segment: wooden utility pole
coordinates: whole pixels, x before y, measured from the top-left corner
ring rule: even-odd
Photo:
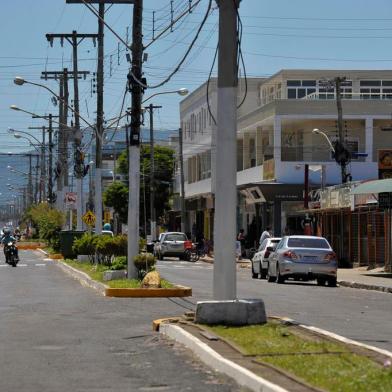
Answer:
[[[237,107],[238,69],[237,63],[238,47],[237,10],[239,6],[239,0],[217,0],[219,11],[219,51],[218,55],[217,124],[216,160],[215,169],[215,208],[214,231],[214,253],[215,257],[213,279],[213,295],[215,300],[236,300],[236,219],[237,197]]]
[[[46,201],[46,153],[45,148],[46,150],[45,139],[46,127],[44,126],[40,126],[42,127],[28,127],[28,129],[31,129],[42,130],[42,136],[41,151],[40,172],[40,182],[39,199],[41,202]]]
[[[68,115],[69,89],[68,91],[68,80],[74,78],[75,74],[73,73],[69,73],[67,68],[65,68],[61,71],[45,71],[41,73],[41,79],[48,80],[50,79],[55,80],[59,80],[59,92],[60,102],[58,102],[59,108],[59,120],[58,153],[59,166],[61,171],[57,178],[57,186],[58,196],[57,200],[59,208],[63,208],[61,204],[64,199],[64,188],[68,188],[68,138],[69,128],[67,127]],[[85,79],[90,73],[89,71],[77,71],[77,79]]]
[[[337,108],[338,120],[338,140],[339,144],[335,146],[336,156],[335,158],[339,164],[341,168],[341,175],[342,183],[346,183],[348,179],[347,168],[348,160],[347,151],[345,147],[345,143],[343,129],[343,115],[341,95],[341,84],[347,79],[344,77],[337,77],[333,80],[335,81],[336,97]]]
[[[74,116],[75,120],[74,127],[74,174],[76,178],[77,190],[77,230],[83,230],[83,224],[82,218],[83,212],[83,183],[82,183],[84,175],[84,155],[81,149],[81,144],[82,136],[80,128],[79,94],[78,83],[78,46],[84,39],[88,38],[93,39],[94,43],[98,36],[97,34],[79,34],[74,30],[72,33],[46,34],[46,37],[52,47],[54,39],[60,39],[62,45],[65,38],[72,46],[73,52],[73,69],[74,91]]]
[[[100,234],[102,231],[102,223],[103,219],[102,212],[102,177],[101,173],[102,165],[102,141],[104,132],[103,123],[104,119],[103,104],[104,69],[104,27],[105,5],[104,3],[99,3],[99,14],[100,18],[98,20],[98,50],[97,73],[97,118],[96,123],[97,131],[95,161],[95,208],[96,220],[95,227],[96,233]]]
[[[135,278],[137,275],[137,271],[133,262],[134,257],[139,253],[139,219],[140,197],[140,132],[142,109],[141,111],[143,88],[141,84],[142,76],[143,37],[142,32],[142,24],[143,0],[134,0],[132,31],[132,66],[128,78],[130,82],[130,86],[132,100],[131,117],[131,129],[130,142],[128,147],[129,151],[129,190],[128,225],[128,278]]]

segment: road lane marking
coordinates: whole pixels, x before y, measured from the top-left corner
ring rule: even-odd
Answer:
[[[35,266],[40,266],[38,267],[42,266],[46,266],[46,264],[44,263],[36,263]]]

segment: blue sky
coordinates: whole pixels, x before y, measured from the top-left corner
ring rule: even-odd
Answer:
[[[295,0],[242,0],[240,8],[244,29],[243,50],[247,73],[251,76],[264,76],[273,74],[283,68],[361,69],[390,69],[392,65],[392,56],[389,52],[392,38],[392,6],[389,0]],[[58,111],[53,106],[46,91],[33,86],[15,86],[12,81],[14,76],[18,75],[39,83],[42,70],[59,70],[66,66],[71,69],[71,46],[65,42],[62,49],[58,40],[52,49],[48,44],[44,35],[49,32],[63,33],[75,30],[85,33],[96,33],[97,19],[84,5],[67,5],[64,0],[3,0],[0,21],[0,151],[14,151],[27,150],[26,141],[14,139],[6,133],[8,126],[25,131],[30,126],[42,125],[41,120],[33,120],[26,115],[9,110],[11,103],[39,114]],[[202,0],[196,10],[176,26],[173,31],[157,41],[148,49],[148,61],[143,65],[149,85],[162,80],[175,66],[190,42],[208,4],[208,0]],[[217,40],[217,9],[211,14],[199,39],[181,71],[165,86],[158,90],[147,91],[145,97],[155,92],[177,89],[183,87],[193,90],[207,79]],[[117,39],[107,30],[105,36],[105,95],[104,102],[106,118],[114,117],[119,113],[128,66],[122,44],[118,66]],[[163,95],[151,100],[153,104],[164,106],[156,112],[155,123],[157,129],[176,129],[179,125],[178,103],[181,97],[174,95]],[[157,32],[170,21],[170,0],[144,0],[144,42],[148,43],[152,36],[152,11],[155,11]],[[132,19],[132,6],[113,5],[107,12],[106,21],[124,38]],[[80,84],[80,111],[93,122],[95,117],[96,95],[91,93],[91,76]],[[94,72],[96,68],[96,50],[91,41],[87,40],[79,45],[79,69]],[[173,0],[175,15],[187,5],[189,0]],[[50,87],[57,90],[57,83],[47,82]]]

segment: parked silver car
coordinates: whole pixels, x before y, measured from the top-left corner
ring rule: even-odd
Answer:
[[[185,249],[184,244],[187,239],[186,234],[179,232],[167,232],[160,234],[159,241],[155,244],[154,251],[155,255],[157,256],[159,260],[163,260],[164,257],[178,257],[181,259],[186,260]]]
[[[336,286],[337,278],[337,257],[327,240],[323,237],[307,236],[286,236],[280,241],[275,250],[269,257],[269,266],[267,276],[269,283],[274,281],[281,283],[290,278],[297,280],[317,280],[318,285],[323,285],[327,282],[329,286]]]
[[[261,279],[265,279],[267,274],[268,268],[268,259],[270,254],[275,248],[282,238],[278,237],[274,237],[272,238],[266,238],[260,245],[257,251],[254,255],[251,262],[252,272],[252,278],[256,278],[260,277]]]

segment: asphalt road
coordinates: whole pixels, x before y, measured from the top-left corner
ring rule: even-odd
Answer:
[[[161,391],[239,391],[238,386],[231,381],[216,374],[203,366],[186,351],[152,332],[151,321],[157,318],[182,314],[184,309],[168,299],[119,299],[102,297],[93,290],[82,286],[63,272],[52,262],[47,261],[37,252],[20,251],[21,261],[17,269],[4,264],[4,257],[0,253],[0,391],[56,392]],[[188,302],[179,300],[181,304],[187,306]]]
[[[283,284],[269,283],[265,280],[251,279],[251,269],[237,268],[237,292],[239,298],[263,298],[268,315],[289,317],[302,323],[319,327],[352,339],[392,351],[392,294],[366,290],[340,287],[334,288],[317,286],[314,282],[290,282]],[[158,267],[163,277],[173,282],[193,286],[193,296],[192,301],[211,299],[212,295],[213,266],[202,262],[192,263],[172,259],[159,262]]]

